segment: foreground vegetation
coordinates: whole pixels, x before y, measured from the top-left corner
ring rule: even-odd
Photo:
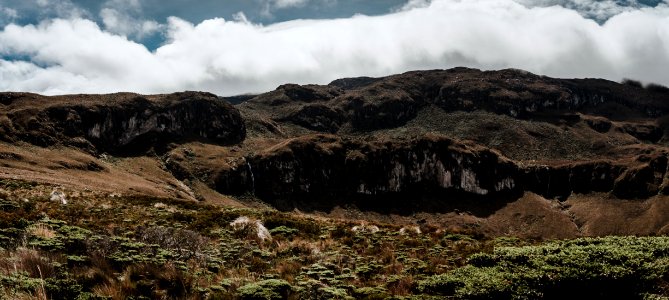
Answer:
[[[371,225],[312,218],[273,211],[218,207],[196,203],[154,198],[88,194],[71,196],[67,204],[49,200],[52,187],[3,179],[0,187],[0,298],[15,299],[380,299],[388,298],[523,299],[594,298],[659,299],[669,293],[665,279],[669,271],[669,237],[608,237],[534,243],[507,238],[490,239],[470,233],[448,232],[428,226],[404,228],[381,224]],[[259,228],[254,220],[263,221]]]

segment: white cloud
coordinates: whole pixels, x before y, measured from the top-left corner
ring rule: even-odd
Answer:
[[[5,17],[12,19],[14,19],[18,17],[18,12],[14,9],[6,7],[0,7],[0,14],[1,14]]]
[[[272,12],[278,9],[297,8],[306,6],[307,4],[314,3],[324,6],[331,6],[337,3],[337,0],[261,0],[261,9],[260,14],[265,17],[268,18],[274,17],[273,16]]]
[[[14,9],[6,7],[2,7],[0,4],[0,27],[12,22],[19,17],[18,12]]]
[[[669,85],[669,12],[668,5],[622,12],[601,25],[572,10],[557,6],[541,7],[526,7],[510,0],[434,0],[428,5],[377,17],[357,16],[345,19],[325,20],[299,20],[264,26],[253,24],[238,15],[237,22],[214,18],[195,25],[172,16],[165,27],[167,43],[153,52],[125,37],[102,30],[93,22],[80,19],[49,21],[36,26],[10,25],[0,32],[0,54],[31,57],[31,62],[0,61],[0,90],[31,91],[49,94],[65,93],[131,91],[146,93],[169,92],[188,89],[210,91],[222,95],[267,91],[283,83],[323,83],[345,76],[379,76],[416,69],[448,68],[461,65],[489,69],[513,67],[551,76],[568,77],[600,77],[616,80],[626,77]]]
[[[100,11],[99,15],[104,26],[107,31],[118,34],[139,39],[162,30],[162,25],[153,20],[147,20],[142,18],[142,7],[139,0],[107,0]]]
[[[278,8],[297,7],[305,5],[310,0],[271,0],[269,1],[274,3],[272,4]]]
[[[101,31],[99,27],[91,21],[79,19],[73,20],[58,19],[35,26],[30,25],[26,26],[8,25],[0,34],[0,53],[14,54],[18,53],[30,56],[34,62],[2,62],[2,90],[34,91],[50,94],[55,94],[79,91],[93,93],[119,90],[146,91],[168,90],[171,85],[170,74],[165,66],[143,46],[130,41],[126,38]],[[162,79],[152,72],[163,72]]]
[[[261,10],[260,14],[265,17],[270,18],[273,16],[272,12],[277,9],[283,9],[293,7],[300,7],[305,5],[311,0],[262,0],[261,6]]]
[[[47,16],[54,16],[62,18],[80,18],[89,16],[88,12],[72,2],[71,0],[24,0],[26,1],[35,3],[39,9],[40,14]]]

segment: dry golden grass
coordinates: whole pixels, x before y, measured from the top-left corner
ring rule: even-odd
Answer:
[[[0,160],[0,179],[5,178],[15,179],[41,183],[54,186],[62,186],[72,192],[66,194],[68,198],[84,198],[92,194],[113,195],[139,194],[160,197],[179,198],[189,200],[195,200],[189,191],[184,188],[182,183],[174,178],[171,174],[163,169],[162,164],[157,158],[147,157],[140,157],[118,158],[103,160],[77,150],[68,148],[42,148],[34,146],[22,146],[0,143],[0,147],[5,152],[13,154],[2,156]],[[102,170],[89,170],[85,167],[91,164],[101,166]]]
[[[46,239],[51,239],[55,237],[56,237],[56,232],[52,230],[47,226],[43,224],[39,224],[32,226],[29,231],[30,234],[34,236],[39,237]]]
[[[109,297],[113,299],[114,300],[118,300],[125,299],[125,295],[122,291],[121,285],[120,287],[117,283],[109,283],[111,284],[107,284],[99,285],[93,288],[92,291],[94,294],[99,295],[105,297]]]
[[[628,200],[618,199],[606,194],[595,194],[591,195],[574,195],[564,203],[568,206],[568,210],[584,236],[623,235],[643,235],[666,234],[669,230],[669,213],[669,204],[667,196],[656,196],[646,200]]]
[[[276,265],[275,269],[279,276],[283,279],[289,282],[294,282],[294,277],[299,274],[303,265],[299,262],[294,260],[285,260],[287,261],[282,261]]]
[[[413,287],[414,287],[414,280],[412,276],[407,276],[396,280],[392,282],[387,285],[389,292],[394,295],[403,296],[410,295]]]

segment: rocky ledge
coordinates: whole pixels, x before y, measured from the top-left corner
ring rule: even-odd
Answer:
[[[245,123],[236,108],[212,94],[197,92],[186,92],[166,95],[145,96],[126,93],[103,95],[75,95],[48,97],[33,94],[19,93],[0,93],[0,140],[11,142],[23,141],[40,146],[63,145],[80,147],[95,152],[129,153],[140,154],[151,148],[160,148],[171,143],[197,140],[221,144],[233,144],[243,141],[246,133]]]
[[[515,162],[495,151],[473,143],[457,141],[439,134],[429,134],[411,139],[366,142],[332,135],[314,135],[295,138],[247,157],[240,157],[211,169],[209,184],[221,193],[239,195],[249,193],[270,202],[301,199],[377,199],[401,197],[415,199],[440,199],[444,202],[466,199],[477,199],[495,202],[515,199],[525,192],[532,192],[550,199],[564,200],[574,193],[585,194],[596,192],[609,193],[619,198],[628,199],[646,198],[669,193],[669,178],[668,151],[662,150],[618,160],[606,159],[581,162],[567,162],[560,164],[531,164]],[[183,179],[194,179],[196,170],[189,170],[186,158],[175,151],[168,155],[168,167]]]

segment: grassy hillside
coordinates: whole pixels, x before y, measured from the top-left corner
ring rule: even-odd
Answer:
[[[659,297],[667,293],[665,278],[669,271],[669,237],[619,237],[589,238],[561,241],[523,241],[511,238],[489,238],[472,232],[450,232],[431,226],[401,227],[385,224],[364,224],[249,208],[228,208],[170,199],[104,194],[86,191],[68,193],[65,205],[57,187],[15,180],[1,180],[0,186],[0,297],[8,299],[354,299],[411,298],[497,299],[576,298],[585,295],[597,298],[623,295],[627,298]]]

